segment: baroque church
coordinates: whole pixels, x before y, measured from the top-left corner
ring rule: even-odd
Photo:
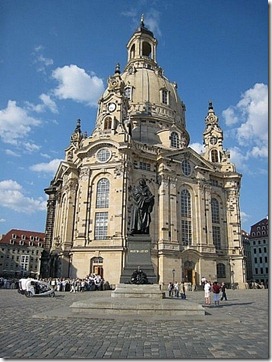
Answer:
[[[230,161],[230,155],[223,147],[223,133],[211,101],[207,105],[207,112],[203,126],[204,151],[200,155],[189,146],[190,138],[186,128],[185,112],[186,108],[177,91],[177,84],[168,80],[157,62],[157,41],[153,34],[145,25],[142,17],[140,24],[127,44],[127,63],[122,73],[118,64],[108,80],[107,88],[99,100],[95,128],[90,136],[82,133],[79,119],[71,136],[70,143],[65,152],[65,159],[61,162],[53,180],[45,191],[48,196],[45,247],[42,262],[41,276],[83,278],[92,273],[99,274],[112,285],[122,282],[130,255],[135,258],[133,263],[145,271],[146,255],[150,258],[151,280],[165,288],[170,281],[186,282],[198,286],[203,276],[212,281],[231,283],[233,279],[243,289],[245,281],[245,261],[241,241],[241,226],[239,200],[241,176]],[[138,202],[138,212],[149,209],[144,216],[135,217],[135,191],[141,186],[145,187],[152,201],[147,207]],[[140,219],[144,229],[136,229]],[[137,244],[129,248],[131,241]]]

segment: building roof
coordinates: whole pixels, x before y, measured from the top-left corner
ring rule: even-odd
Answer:
[[[33,242],[33,246],[38,246],[38,243],[42,243],[43,246],[45,239],[45,233],[33,231],[16,229],[12,229],[6,234],[2,236],[4,237],[0,240],[0,244],[10,244],[11,240],[13,241],[13,244],[18,244],[19,246],[19,242],[22,240],[26,242]]]
[[[250,236],[253,237],[264,236],[268,236],[268,217],[265,218],[255,224],[251,226]]]

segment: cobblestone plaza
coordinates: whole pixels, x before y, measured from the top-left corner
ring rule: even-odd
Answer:
[[[222,301],[220,307],[207,307],[207,316],[187,316],[179,317],[175,320],[134,317],[106,317],[102,318],[72,314],[68,308],[73,302],[97,297],[102,295],[110,299],[110,291],[74,293],[57,292],[55,298],[43,297],[27,298],[10,289],[0,289],[1,323],[0,334],[0,357],[7,359],[75,359],[79,358],[92,359],[224,359],[269,359],[269,293],[267,289],[261,290],[227,290],[228,301]],[[203,305],[204,295],[203,291],[187,292],[187,300]],[[179,302],[186,303],[186,299]]]

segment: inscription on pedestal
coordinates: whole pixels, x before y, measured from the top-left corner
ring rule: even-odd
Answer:
[[[149,235],[143,235],[139,234],[135,235],[129,237],[127,243],[127,249],[125,261],[125,266],[122,272],[120,280],[121,283],[129,283],[131,279],[132,274],[139,268],[146,274],[149,282],[152,283],[157,283],[157,278],[154,272],[154,269],[151,260],[151,240]]]

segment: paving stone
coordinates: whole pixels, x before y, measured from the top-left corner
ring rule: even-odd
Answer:
[[[38,297],[26,298],[13,290],[0,289],[0,312],[1,318],[0,341],[0,357],[10,359],[69,359],[73,358],[92,359],[206,359],[269,359],[269,353],[269,317],[268,290],[227,290],[228,301],[223,301],[219,308],[214,307],[206,308],[208,314],[202,318],[195,317],[179,318],[170,321],[165,318],[153,320],[149,318],[144,319],[105,317],[101,318],[95,317],[87,318],[83,315],[72,317],[69,307],[73,302],[104,296],[110,298],[109,292],[89,292],[77,294],[57,292],[55,298]],[[205,294],[201,291],[187,293],[188,300],[202,305]]]

